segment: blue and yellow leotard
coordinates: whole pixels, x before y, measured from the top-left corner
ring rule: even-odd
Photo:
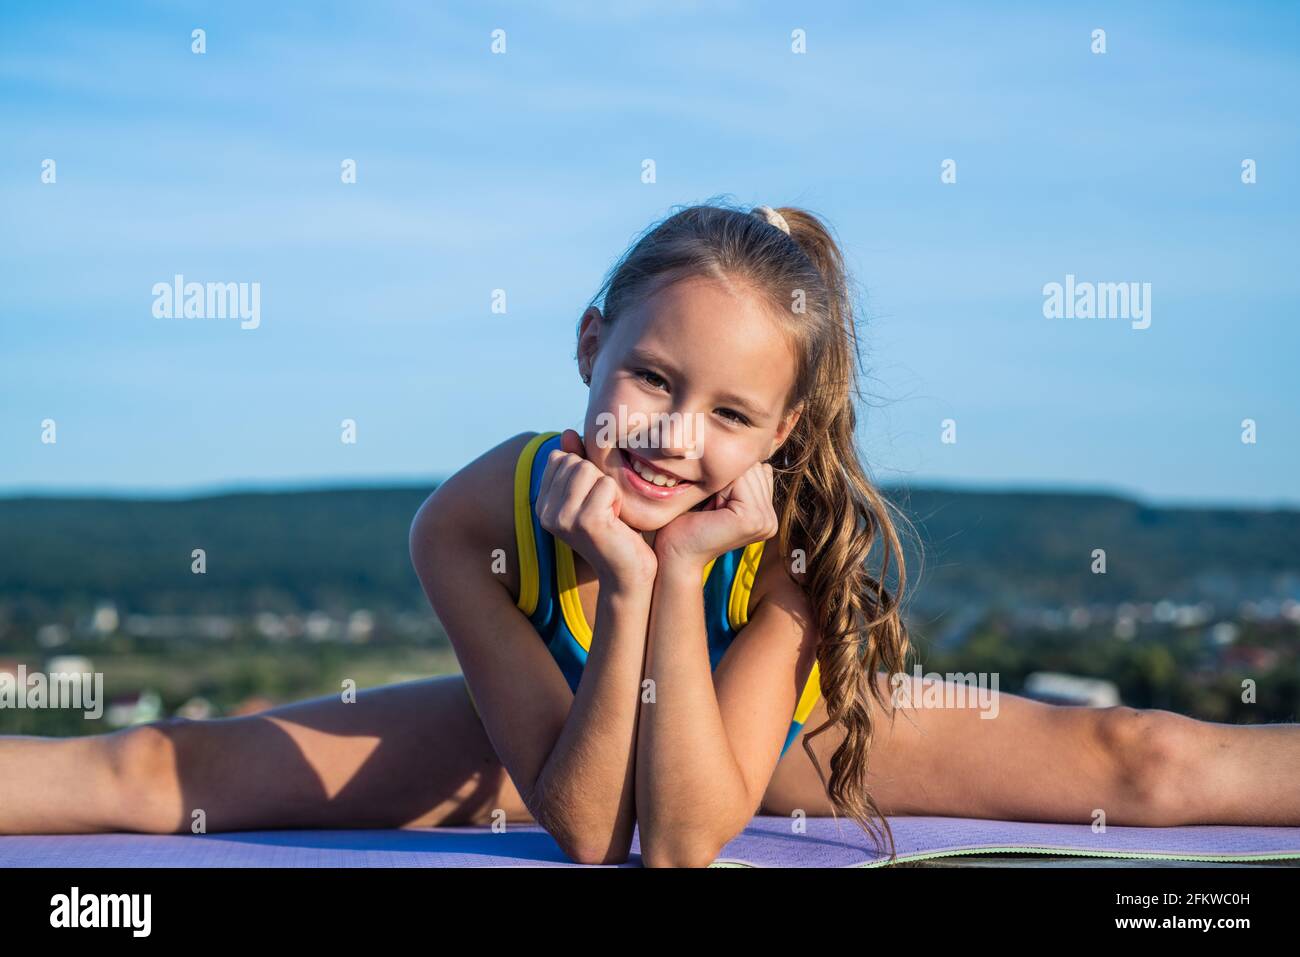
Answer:
[[[549,453],[561,447],[561,431],[539,433],[526,444],[516,462],[514,504],[516,540],[520,565],[519,607],[529,619],[560,668],[575,695],[592,640],[592,631],[579,598],[572,548],[542,528],[535,507]],[[765,543],[759,541],[716,557],[704,568],[703,585],[710,665],[715,669],[738,632],[748,621],[749,599]],[[782,756],[795,740],[820,696],[818,665],[815,661],[781,752]]]

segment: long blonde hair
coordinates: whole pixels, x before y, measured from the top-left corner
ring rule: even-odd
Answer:
[[[816,656],[829,720],[804,736],[804,749],[815,768],[836,813],[854,819],[882,849],[882,833],[888,837],[890,861],[897,858],[891,829],[871,796],[866,783],[869,753],[875,730],[869,699],[873,696],[892,721],[894,712],[874,676],[881,668],[891,675],[905,672],[910,640],[899,607],[906,579],[903,551],[895,522],[911,526],[868,478],[855,446],[858,371],[862,361],[848,277],[840,249],[821,219],[803,208],[777,207],[789,228],[789,234],[749,211],[715,199],[683,208],[645,230],[610,271],[593,300],[610,324],[637,302],[671,282],[693,276],[739,281],[768,299],[774,314],[780,316],[797,357],[797,380],[786,412],[802,401],[802,413],[779,453],[773,456],[775,508],[780,520],[779,549],[787,557],[798,547],[806,558],[805,588],[820,635]],[[809,740],[837,724],[846,730],[843,742],[832,755],[829,783]],[[873,576],[868,566],[874,548],[879,550],[879,573]],[[887,585],[892,565],[897,583],[892,595]]]

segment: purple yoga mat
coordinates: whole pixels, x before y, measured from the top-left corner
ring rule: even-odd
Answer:
[[[399,831],[239,831],[206,835],[139,835],[135,833],[102,833],[98,835],[31,835],[0,837],[0,867],[573,867],[548,834],[535,824],[513,824],[502,834],[485,827],[438,827]],[[1097,834],[1086,824],[1046,824],[967,818],[890,818],[900,860],[946,856],[955,853],[1039,852],[1106,857],[1140,857],[1209,861],[1300,858],[1300,827],[1111,827]],[[878,866],[887,859],[874,853],[867,835],[849,819],[807,818],[800,833],[791,818],[757,817],[720,853],[713,866],[788,867],[833,867]],[[633,839],[632,856],[623,867],[641,867],[640,841]]]
[[[549,835],[536,825],[510,825],[503,834],[484,827],[385,830],[232,832],[199,836],[119,834],[0,837],[0,867],[419,867],[572,866]],[[1300,827],[1193,826],[1160,828],[1111,826],[1103,833],[1094,833],[1089,825],[1029,823],[941,817],[890,817],[900,860],[972,853],[1044,851],[1056,854],[1218,861],[1300,858]],[[874,853],[867,835],[850,820],[808,817],[800,834],[790,818],[760,815],[724,849],[712,866],[803,867],[879,866],[887,859]],[[631,859],[623,866],[640,867],[639,842],[634,840]]]

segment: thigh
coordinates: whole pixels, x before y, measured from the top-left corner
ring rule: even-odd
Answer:
[[[982,717],[979,708],[900,707],[893,710],[893,721],[872,698],[873,736],[866,785],[884,815],[928,815],[1028,821],[1089,822],[1095,809],[1116,807],[1122,783],[1113,749],[1106,746],[1105,719],[1117,709],[1051,705],[999,691],[995,717]],[[786,814],[801,808],[810,816],[832,816],[832,805],[803,746],[803,737],[826,720],[825,699],[817,703],[800,737],[780,760],[762,804],[763,813]],[[837,726],[808,739],[829,781],[831,756],[844,740],[843,730]],[[889,702],[888,677],[880,672],[876,677]]]
[[[153,726],[167,740],[162,759],[175,773],[149,775],[165,792],[153,797],[164,801],[179,822],[178,830],[189,831],[194,810],[202,808],[208,831],[284,828],[372,828],[491,823],[495,809],[504,810],[507,821],[532,821],[469,701],[462,675],[447,675],[360,691],[349,704],[334,695],[286,705],[253,715],[221,719],[165,721]]]

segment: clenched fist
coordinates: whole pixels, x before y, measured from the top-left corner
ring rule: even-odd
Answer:
[[[657,532],[654,548],[661,562],[684,562],[701,568],[711,560],[728,551],[759,541],[767,541],[777,534],[780,525],[774,509],[774,479],[771,464],[759,461],[726,488],[711,498],[702,510],[685,512]]]
[[[544,472],[536,505],[537,514],[542,527],[578,552],[596,572],[602,583],[645,585],[654,583],[658,565],[655,551],[638,532],[620,519],[623,494],[616,481],[587,460],[582,438],[575,430],[567,429],[562,434],[561,448],[550,453]]]

